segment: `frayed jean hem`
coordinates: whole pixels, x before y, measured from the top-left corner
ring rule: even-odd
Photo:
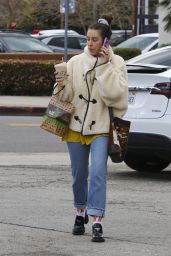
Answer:
[[[74,207],[77,209],[86,209],[87,206],[85,205],[78,204],[74,204]]]
[[[87,210],[87,214],[90,216],[94,216],[103,217],[105,216],[105,210],[101,209],[93,208],[88,208]]]

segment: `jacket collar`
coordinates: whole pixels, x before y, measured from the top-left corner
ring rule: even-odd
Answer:
[[[94,56],[90,54],[88,47],[87,45],[84,49],[84,66],[83,64],[84,68],[84,74],[85,74],[95,66],[95,62],[96,63],[96,67],[97,66],[104,63],[105,62],[103,57],[98,57],[98,61],[96,56],[95,58]],[[113,51],[111,47],[109,45],[109,49],[110,59],[112,59]]]

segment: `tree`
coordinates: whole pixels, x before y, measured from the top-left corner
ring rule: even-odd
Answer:
[[[97,21],[101,14],[109,12],[112,12],[114,19],[112,23],[115,27],[119,28],[124,29],[125,25],[125,20],[127,19],[128,21],[128,17],[130,14],[129,10],[128,5],[129,0],[123,1],[125,0],[94,0],[96,1],[88,0],[76,0],[76,13],[73,15],[71,15],[69,21],[70,25],[76,24],[80,24],[82,27],[84,31],[84,33],[86,33],[87,27],[92,23]]]
[[[29,7],[33,1],[34,0],[0,0],[0,11],[3,15],[3,23],[7,28],[13,22],[19,23],[21,18],[21,15],[24,11],[29,9]]]
[[[164,27],[165,31],[169,32],[170,30],[171,32],[171,0],[162,0],[160,3],[160,5],[166,8],[167,8],[168,12],[168,14],[164,17],[163,21],[167,23],[165,25]]]
[[[60,19],[59,4],[59,0],[49,0],[51,1],[43,0],[36,0],[34,6],[34,10],[32,13],[33,18],[34,16],[35,22],[35,28],[37,25],[37,27],[46,29],[47,28],[59,28],[60,26]]]
[[[5,26],[9,27],[9,24],[13,21],[17,22],[17,27],[24,28],[27,30],[34,28],[42,29],[59,28],[63,28],[64,15],[60,13],[60,0],[0,0],[0,13],[3,13],[3,18]],[[130,4],[130,0],[76,0],[76,12],[73,14],[69,14],[69,27],[77,30],[80,32],[86,33],[87,28],[91,23],[96,22],[102,13],[112,12],[114,17],[113,23],[113,27],[118,28],[125,29],[125,21],[128,20]]]

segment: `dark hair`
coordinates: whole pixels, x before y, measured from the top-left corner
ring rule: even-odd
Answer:
[[[111,25],[112,19],[113,21],[113,17],[112,13],[106,13],[108,14],[104,14],[99,18],[101,19],[105,19],[108,23],[110,25],[108,25],[98,22],[89,26],[89,29],[92,29],[99,30],[103,39],[103,41],[106,36],[109,40],[112,34]]]

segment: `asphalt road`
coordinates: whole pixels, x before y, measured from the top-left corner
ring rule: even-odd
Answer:
[[[91,221],[86,227],[86,232],[84,236],[73,236],[71,232],[74,220],[74,209],[72,202],[70,163],[65,144],[50,134],[40,129],[41,117],[16,117],[0,117],[0,256],[100,256],[171,256],[171,188],[170,184],[171,180],[171,164],[166,170],[161,173],[155,174],[142,174],[129,169],[124,163],[120,164],[113,164],[109,161],[108,189],[107,198],[107,207],[106,216],[103,222],[106,242],[102,244],[91,243]]]
[[[44,152],[66,152],[67,150],[65,143],[60,140],[59,138],[45,131],[40,128],[42,117],[33,117],[29,116],[25,117],[21,116],[0,116],[0,152],[25,152],[34,153],[39,152],[37,153]]]

